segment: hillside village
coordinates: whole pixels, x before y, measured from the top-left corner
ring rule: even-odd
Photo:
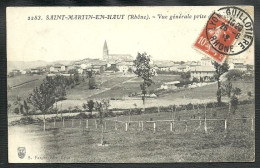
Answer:
[[[135,69],[133,61],[135,57],[128,54],[110,54],[106,40],[103,47],[103,59],[95,59],[87,58],[82,60],[74,61],[67,65],[63,64],[56,64],[44,66],[28,69],[14,69],[8,73],[8,77],[12,77],[20,75],[42,75],[53,76],[57,75],[68,76],[73,75],[75,72],[83,76],[87,75],[89,71],[95,72],[96,75],[100,74],[113,73],[119,73],[123,75],[131,75]],[[150,61],[155,74],[178,74],[183,73],[190,72],[190,80],[196,78],[201,81],[209,81],[214,79],[215,70],[210,60],[208,57],[204,57],[198,61],[186,61],[188,62],[180,61],[162,61],[158,60]],[[243,71],[252,70],[254,66],[244,64],[242,58],[232,57],[228,60],[230,69],[237,69]]]
[[[253,107],[254,103],[254,69],[253,65],[244,64],[243,59],[238,57],[231,57],[228,61],[229,69],[218,78],[215,67],[207,56],[198,61],[173,61],[151,60],[150,64],[152,77],[152,83],[146,90],[142,90],[143,78],[137,76],[135,70],[139,68],[136,64],[138,58],[129,54],[118,54],[110,53],[106,40],[103,47],[103,59],[94,59],[88,58],[70,62],[57,61],[52,64],[24,69],[14,69],[8,75],[7,81],[8,87],[7,91],[8,101],[7,107],[8,115],[8,122],[11,128],[21,127],[32,128],[42,135],[49,138],[45,149],[45,153],[54,153],[62,148],[71,151],[77,151],[82,148],[82,144],[88,147],[94,147],[93,151],[99,150],[104,146],[111,146],[109,152],[125,144],[124,150],[129,148],[129,139],[131,145],[140,148],[144,144],[165,145],[164,150],[171,148],[171,154],[177,146],[182,145],[185,153],[188,145],[191,150],[206,151],[200,146],[212,146],[212,151],[217,149],[216,144],[229,150],[231,145],[226,142],[231,142],[238,145],[231,148],[241,153],[239,150],[246,151],[242,146],[246,145],[247,153],[253,153],[254,145],[253,139],[254,121]],[[222,100],[218,103],[218,81],[222,84]],[[149,157],[152,149],[158,149],[146,145]],[[224,95],[229,89],[232,96]],[[85,161],[86,157],[81,157],[82,151],[78,157]],[[222,151],[216,156],[223,156]],[[107,157],[107,150],[102,150],[105,154]],[[59,143],[55,143],[58,135]],[[131,153],[136,153],[136,147]],[[234,138],[240,140],[235,142]],[[89,154],[84,152],[84,156]]]

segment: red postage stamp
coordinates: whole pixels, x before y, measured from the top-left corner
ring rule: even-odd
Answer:
[[[231,8],[222,8],[217,11],[220,13],[213,13],[209,19],[207,23],[194,45],[194,47],[215,61],[221,64],[225,61],[228,55],[229,56],[237,55],[246,50],[252,43],[253,39],[252,34],[253,36],[253,30],[252,26],[253,24],[251,19],[246,12],[238,8],[233,7],[231,13]],[[242,17],[242,12],[244,12],[245,17]]]
[[[236,35],[240,32],[234,28],[233,27],[228,25],[228,20],[215,13],[213,13],[206,25],[201,33],[199,37],[196,41],[194,45],[195,47],[204,53],[215,61],[222,64],[225,60],[227,56],[230,52],[233,52],[233,45],[236,39]]]
[[[226,55],[221,54],[216,51],[213,48],[210,44],[206,37],[206,28],[204,28],[199,37],[196,41],[194,45],[194,47],[215,61],[217,61],[219,63],[223,63],[226,58]]]

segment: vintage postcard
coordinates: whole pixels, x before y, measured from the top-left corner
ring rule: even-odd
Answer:
[[[148,7],[7,7],[7,47],[8,147],[8,158],[10,163],[154,163],[195,162],[255,162],[255,121],[254,10],[254,6],[204,6]]]

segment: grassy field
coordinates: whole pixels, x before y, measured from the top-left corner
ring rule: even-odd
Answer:
[[[21,87],[12,88],[12,89],[7,91],[8,101],[11,102],[15,100],[17,96],[22,97],[22,99],[26,99],[31,92],[32,94],[33,89],[38,86],[42,83],[45,76],[39,75],[32,76],[26,75],[20,75],[22,76],[17,76],[13,78],[7,78],[7,84],[11,87],[15,85],[19,85],[20,84],[29,81],[33,81],[31,82],[30,82],[20,86]],[[39,80],[34,80],[37,79]]]
[[[170,100],[183,97],[193,99],[204,99],[216,98],[217,83],[214,84],[208,85],[207,86],[199,87],[192,89],[188,89],[184,91],[173,93],[166,94],[161,96],[162,99],[165,99]],[[254,83],[252,82],[247,82],[240,80],[236,81],[233,81],[232,83],[233,87],[237,87],[241,89],[241,91],[240,100],[248,98],[247,93],[247,92],[251,91],[251,93],[254,93]],[[225,98],[225,96],[222,97]]]
[[[69,99],[96,99],[111,98],[120,99],[134,92],[141,92],[140,87],[140,85],[142,81],[140,78],[132,77],[127,77],[113,75],[109,77],[105,76],[98,76],[96,79],[97,85],[98,83],[99,89],[97,90],[89,90],[88,87],[88,80],[87,80],[68,92],[67,97]],[[178,76],[173,76],[159,75],[161,76],[156,76],[153,78],[154,84],[150,87],[148,88],[148,92],[157,89],[162,83],[166,82],[178,80],[181,78]]]
[[[21,76],[10,77],[8,78],[7,83],[10,87],[17,85],[18,85],[25,82],[30,81],[37,79],[41,79],[43,77],[39,75],[19,75]]]
[[[106,128],[104,135],[107,146],[98,146],[101,138],[101,130],[99,125],[96,130],[94,119],[89,119],[89,130],[85,128],[85,120],[82,120],[82,126],[79,125],[79,120],[75,120],[73,128],[71,127],[72,121],[70,120],[65,121],[65,128],[62,127],[62,122],[56,123],[56,128],[53,127],[53,123],[48,123],[46,132],[42,132],[42,125],[33,126],[33,131],[28,131],[22,136],[32,136],[31,140],[41,141],[42,146],[40,150],[43,152],[42,156],[55,156],[55,159],[48,158],[44,161],[51,162],[77,162],[81,163],[100,162],[216,162],[220,161],[225,162],[237,162],[254,161],[254,132],[251,132],[251,120],[228,120],[228,127],[230,132],[227,137],[224,130],[224,121],[207,121],[208,130],[208,134],[204,134],[203,125],[199,129],[199,121],[187,121],[187,132],[185,132],[186,126],[185,122],[180,121],[176,121],[174,125],[174,132],[170,131],[170,122],[157,122],[156,132],[153,134],[153,125],[150,123],[144,123],[144,131],[140,131],[137,123],[131,123],[129,127],[129,131],[125,132],[125,123],[118,123],[118,130],[114,130],[114,122],[115,118],[106,118]],[[144,121],[166,119],[170,119],[172,115],[168,112],[161,112],[159,113],[136,115],[131,116],[130,120],[139,121]],[[250,118],[254,116],[254,108],[251,103],[246,105],[240,105],[236,114],[231,117],[236,118],[243,116]],[[203,109],[194,111],[179,111],[175,116],[182,120],[189,119],[193,114],[196,118],[205,116]],[[226,108],[207,109],[207,118],[224,118],[227,112]],[[130,116],[118,116],[118,121],[128,121]],[[14,132],[15,126],[10,128],[10,132]],[[27,155],[33,155],[31,152]]]
[[[140,87],[141,79],[133,76],[125,76],[116,74],[112,74],[108,76],[104,75],[100,75],[96,76],[96,82],[100,89],[89,90],[88,79],[86,79],[80,83],[72,89],[67,90],[67,100],[58,102],[58,107],[62,107],[62,109],[66,109],[70,106],[72,107],[77,106],[81,108],[83,103],[86,103],[86,100],[91,99],[122,99],[126,98],[129,99],[128,95],[135,92],[140,93],[141,92]],[[154,106],[164,106],[182,103],[187,104],[191,102],[204,101],[215,101],[216,97],[216,91],[217,87],[216,84],[211,84],[206,86],[174,92],[170,91],[160,95],[155,99],[147,99],[146,104],[147,107]],[[24,100],[25,100],[35,87],[40,85],[45,76],[31,76],[24,75],[13,78],[8,78],[8,82],[10,85],[19,84],[19,82],[24,82],[27,80],[31,80],[37,77],[39,78],[39,80],[28,83],[21,86],[17,88],[14,88],[8,91],[8,102],[12,104],[12,103],[18,95]],[[175,81],[180,79],[180,76],[176,76],[160,75],[154,77],[153,80],[155,83],[148,89],[148,93],[157,89],[165,82]],[[248,99],[247,92],[250,91],[254,94],[254,87],[253,82],[246,82],[241,80],[233,82],[234,86],[241,88],[242,92],[238,100]],[[111,108],[128,108],[133,107],[134,102],[138,107],[142,107],[142,101],[140,97],[139,99],[133,100],[117,100],[111,101]],[[223,101],[227,101],[227,97],[223,97]]]

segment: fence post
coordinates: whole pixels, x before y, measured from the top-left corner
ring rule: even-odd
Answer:
[[[156,130],[156,122],[153,123],[153,129],[154,127],[153,131],[155,134]]]
[[[227,119],[225,119],[225,132],[227,129]]]
[[[251,122],[251,131],[254,131],[254,119],[252,117]]]
[[[56,126],[56,119],[54,119],[54,129]]]
[[[199,127],[200,129],[201,127],[201,123],[202,125],[201,118],[199,115],[199,122],[200,120]]]
[[[95,126],[97,130],[97,120],[95,120]]]
[[[171,122],[170,125],[170,130],[172,133],[173,129],[173,122]]]
[[[205,133],[207,133],[207,129],[206,116],[206,103],[205,105],[205,114],[204,127]]]
[[[143,131],[143,121],[141,121],[141,131]]]
[[[125,122],[125,131],[128,131],[128,124],[129,123]]]
[[[44,123],[44,132],[46,129],[46,122],[45,117],[43,121]]]
[[[80,121],[79,127],[81,127],[81,118]]]
[[[86,119],[86,128],[88,128],[88,119]]]
[[[63,128],[65,126],[64,122],[64,118],[62,119],[63,123]]]
[[[106,131],[106,122],[104,122],[104,128]]]
[[[103,139],[104,141],[103,128],[103,123],[101,126],[102,130],[101,137],[101,144],[102,146],[104,142]]]

